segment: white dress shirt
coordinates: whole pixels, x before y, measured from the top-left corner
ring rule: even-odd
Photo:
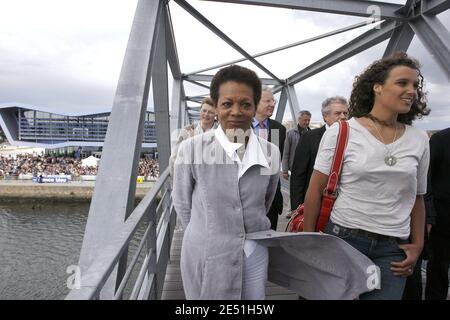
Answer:
[[[248,143],[242,161],[236,152],[242,145],[242,143],[234,143],[228,140],[220,124],[215,131],[215,136],[229,157],[239,165],[238,178],[239,179],[243,176],[248,169],[255,165],[259,165],[268,169],[271,169],[262,149],[257,137],[251,128],[248,129],[250,133]],[[251,253],[255,250],[257,243],[252,240],[245,240],[244,247],[245,256],[249,257]]]

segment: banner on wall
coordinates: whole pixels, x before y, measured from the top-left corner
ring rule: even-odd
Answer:
[[[47,177],[40,176],[42,177],[33,177],[32,181],[34,182],[41,183],[65,183],[69,182],[69,179],[66,177],[61,177],[57,176],[51,177],[45,176]]]

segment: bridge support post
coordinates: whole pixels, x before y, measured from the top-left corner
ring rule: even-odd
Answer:
[[[138,162],[140,156],[143,133],[144,118],[146,113],[154,56],[159,20],[163,12],[164,1],[139,0],[136,11],[122,67],[114,100],[108,128],[104,144],[102,157],[90,209],[81,251],[79,264],[82,272],[88,268],[99,253],[113,238],[134,208]],[[120,259],[117,271],[112,274],[101,293],[101,299],[109,299],[113,297],[126,267],[127,252]]]

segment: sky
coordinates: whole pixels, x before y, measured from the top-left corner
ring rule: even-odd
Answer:
[[[138,0],[66,0],[62,1],[52,0],[0,0],[0,103],[18,102],[47,108],[56,113],[85,113],[110,111],[136,7]],[[250,54],[254,54],[315,36],[364,21],[365,18],[282,9],[188,0],[192,5]],[[187,73],[240,58],[240,54],[230,47],[171,0],[170,7],[182,72]],[[321,121],[320,104],[327,97],[337,95],[349,98],[354,77],[373,61],[381,57],[387,44],[386,41],[303,81],[295,86],[301,109],[311,110],[313,121]],[[407,52],[420,61],[425,80],[429,106],[432,110],[431,115],[415,123],[423,129],[442,129],[450,126],[450,84],[445,75],[416,36]],[[280,78],[285,79],[374,26],[365,27],[259,58],[260,62]],[[204,89],[187,83],[186,94],[190,96],[207,93]],[[450,29],[450,10],[438,16],[446,27]],[[240,63],[253,69],[262,77],[267,76],[250,62]],[[286,121],[291,117],[287,106],[285,116]],[[406,1],[393,0],[384,2],[401,3]],[[217,69],[205,73],[214,74]]]

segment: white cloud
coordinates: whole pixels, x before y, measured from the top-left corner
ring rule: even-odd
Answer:
[[[121,66],[137,1],[102,0],[90,1],[54,1],[50,0],[36,1],[18,0],[14,1],[4,1],[0,15],[0,72],[0,101],[17,101],[57,108],[64,106],[71,109],[99,107],[103,108],[111,103]],[[105,86],[110,93],[105,96]],[[84,97],[78,96],[81,91]]]

